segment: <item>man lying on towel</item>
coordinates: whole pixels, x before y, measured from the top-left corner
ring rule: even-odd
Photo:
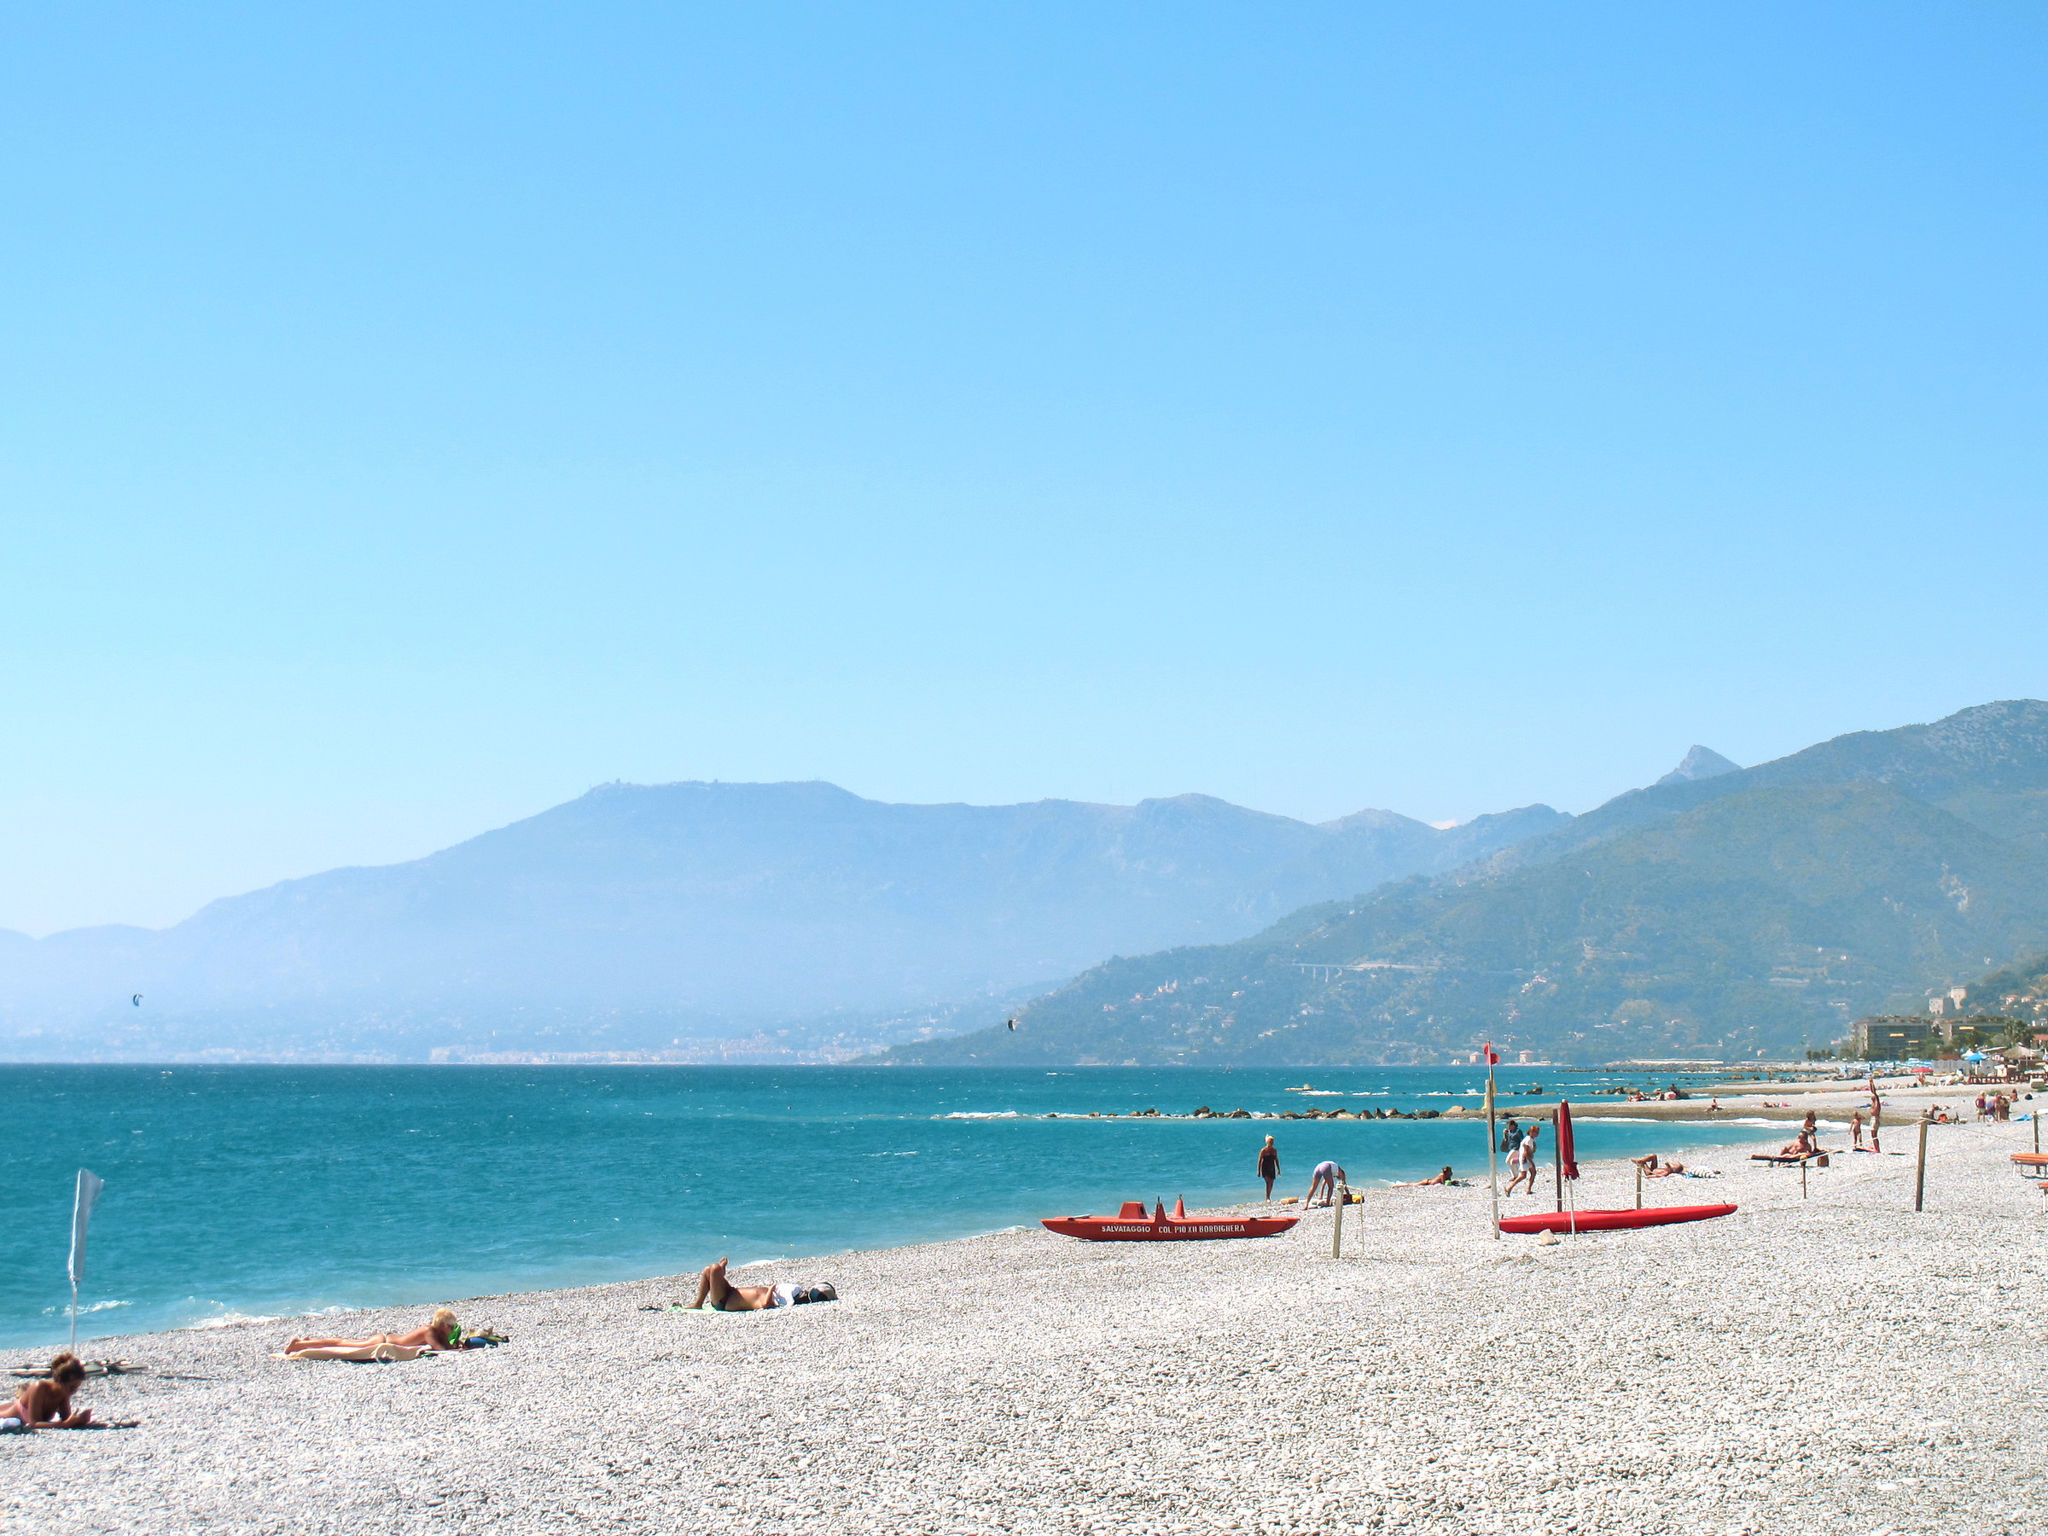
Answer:
[[[765,1310],[812,1302],[837,1300],[836,1290],[831,1284],[804,1284],[781,1282],[770,1285],[734,1285],[725,1278],[729,1259],[722,1257],[701,1271],[697,1290],[689,1308],[728,1311]]]

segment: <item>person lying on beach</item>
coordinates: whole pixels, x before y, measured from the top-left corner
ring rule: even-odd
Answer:
[[[1427,1187],[1448,1186],[1454,1183],[1451,1167],[1445,1166],[1438,1175],[1426,1180],[1397,1182],[1389,1186],[1394,1188],[1409,1187]]]
[[[691,1309],[710,1308],[723,1311],[767,1310],[818,1301],[837,1300],[836,1288],[829,1284],[805,1285],[783,1282],[767,1285],[734,1285],[725,1277],[729,1259],[722,1257],[700,1271],[698,1290],[690,1304]]]
[[[1687,1172],[1686,1164],[1675,1160],[1666,1160],[1660,1164],[1646,1169],[1645,1178],[1659,1178],[1675,1176],[1685,1176]]]
[[[1794,1142],[1781,1148],[1780,1156],[1806,1157],[1816,1154],[1819,1150],[1811,1131],[1803,1128]]]
[[[441,1351],[474,1347],[463,1340],[461,1328],[452,1309],[442,1308],[435,1311],[427,1325],[403,1334],[387,1334],[358,1338],[294,1338],[286,1343],[283,1353],[289,1355],[306,1350],[339,1350],[362,1349],[382,1345]]]
[[[94,1424],[90,1409],[72,1410],[72,1398],[86,1377],[84,1365],[75,1354],[64,1352],[52,1359],[47,1379],[33,1381],[23,1388],[14,1401],[0,1408],[0,1432],[27,1432],[39,1429],[70,1429],[90,1427]]]

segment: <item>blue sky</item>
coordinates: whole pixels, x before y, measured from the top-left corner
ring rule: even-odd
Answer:
[[[1663,771],[1696,739],[1744,761],[1994,698],[2048,693],[2033,591],[2048,545],[2042,509],[2048,14],[2037,6],[541,7],[16,7],[0,24],[0,578],[0,927],[174,921],[211,897],[331,865],[406,858],[613,780],[828,778],[873,797],[912,800],[1128,799],[1193,790],[1312,819],[1380,805],[1439,820],[1541,799],[1577,811]]]

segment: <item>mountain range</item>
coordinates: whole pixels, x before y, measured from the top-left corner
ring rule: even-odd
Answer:
[[[1107,961],[1019,1012],[1016,1025],[895,1048],[890,1060],[938,1063],[1085,1062],[1303,1064],[1432,1060],[1481,1040],[1578,1061],[1680,1055],[1727,1059],[1833,1041],[1862,1013],[1923,1011],[1929,992],[1974,979],[1995,963],[2048,950],[2048,703],[2015,700],[1968,709],[1932,724],[1847,735],[1745,770],[1698,747],[1666,778],[1452,872],[1409,877],[1340,901],[1311,904],[1248,939]]]
[[[169,930],[103,926],[34,939],[0,931],[0,1059],[464,1059],[507,1053],[649,1052],[684,1059],[783,1059],[835,1055],[990,1017],[1114,954],[1246,937],[1305,904],[1467,864],[1569,823],[1565,815],[1538,805],[1445,829],[1379,810],[1318,826],[1192,794],[1118,807],[1062,801],[995,807],[881,804],[824,783],[613,785],[412,863],[335,870],[215,902]]]

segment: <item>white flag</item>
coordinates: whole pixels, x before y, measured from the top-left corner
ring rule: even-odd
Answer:
[[[104,1186],[104,1180],[83,1167],[78,1172],[68,1277],[75,1288],[84,1277],[88,1230],[91,1213]]]

